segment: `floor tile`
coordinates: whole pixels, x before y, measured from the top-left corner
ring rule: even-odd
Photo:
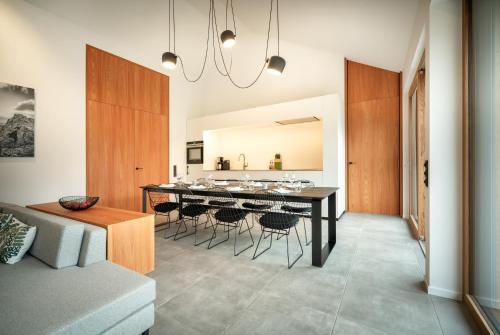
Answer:
[[[479,334],[479,331],[467,310],[465,305],[452,300],[433,296],[431,296],[441,327],[443,331],[444,335],[464,335]]]
[[[261,294],[253,303],[248,310],[241,314],[237,321],[223,333],[227,335],[249,335],[253,334],[294,335],[301,335],[305,334],[312,335],[330,335],[334,322],[335,315],[332,313],[326,313],[310,307],[297,300],[282,296],[278,297],[274,295]]]

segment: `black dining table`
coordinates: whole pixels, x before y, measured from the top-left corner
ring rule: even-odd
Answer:
[[[302,189],[300,192],[294,192],[282,194],[286,201],[305,203],[310,203],[312,208],[311,214],[312,232],[312,265],[318,267],[322,267],[336,244],[336,197],[337,187],[310,187]],[[161,187],[158,185],[146,185],[142,187],[142,210],[145,214],[147,210],[147,192],[156,192],[176,194],[180,197],[178,201],[182,203],[182,195],[187,193],[186,188],[176,185],[173,187]],[[322,234],[322,201],[328,198],[328,236],[328,240],[323,245]],[[234,191],[228,190],[232,197],[238,199],[256,199],[256,191],[263,188],[245,189],[238,191]],[[209,187],[204,189],[190,189],[189,192],[195,195],[204,196],[211,196],[216,195]]]

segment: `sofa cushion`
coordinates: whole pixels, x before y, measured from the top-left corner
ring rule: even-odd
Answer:
[[[110,329],[132,314],[153,302],[155,298],[155,284],[154,280],[122,267],[106,261],[99,262],[82,268],[75,266],[62,269],[52,269],[30,255],[15,265],[0,264],[0,300],[9,303],[0,304],[1,330],[11,334],[62,334],[75,335],[100,334]]]
[[[13,216],[12,214],[0,214],[0,229],[6,224],[12,222]]]
[[[54,268],[62,268],[68,266],[72,266],[78,263],[84,229],[84,225],[79,222],[48,214],[24,207],[16,206],[3,208],[5,213],[11,213],[19,220],[31,226],[36,226],[38,231],[30,251],[31,254]]]
[[[20,261],[32,245],[36,234],[36,227],[32,226],[29,226],[14,218],[11,222],[7,222],[0,226],[0,262],[10,264],[14,264]]]
[[[84,224],[84,234],[81,246],[80,254],[78,264],[78,266],[83,267],[101,261],[106,260],[106,253],[107,233],[105,229],[92,225],[88,224]]]

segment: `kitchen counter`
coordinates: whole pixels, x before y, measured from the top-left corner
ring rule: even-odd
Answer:
[[[285,172],[304,171],[324,171],[321,169],[287,169],[277,170],[273,169],[273,170],[268,169],[264,170],[258,170],[248,169],[244,170],[240,169],[232,169],[228,170],[202,170],[205,172],[226,172],[230,171],[241,172]]]

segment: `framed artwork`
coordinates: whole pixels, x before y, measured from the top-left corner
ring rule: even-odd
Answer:
[[[0,82],[0,157],[34,157],[34,147],[35,143],[34,138],[35,108],[35,90],[32,88]]]

